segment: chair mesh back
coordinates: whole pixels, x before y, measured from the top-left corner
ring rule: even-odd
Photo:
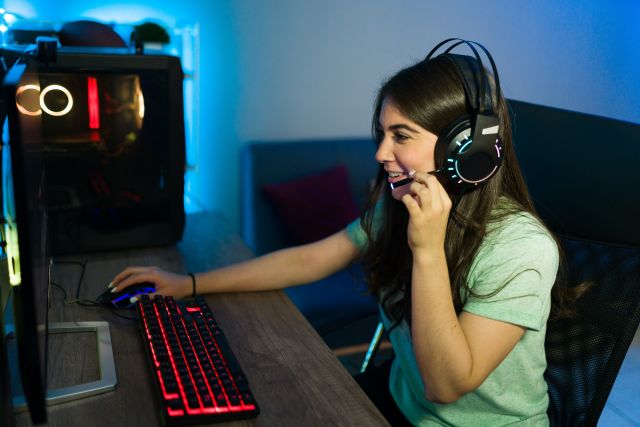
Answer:
[[[623,247],[569,239],[564,241],[569,271],[569,284],[577,284],[588,280],[596,284],[578,303],[579,319],[550,320],[547,326],[546,347],[548,366],[544,375],[549,387],[550,403],[548,413],[552,426],[575,426],[582,425],[595,426],[606,402],[624,358],[640,322],[640,248]]]

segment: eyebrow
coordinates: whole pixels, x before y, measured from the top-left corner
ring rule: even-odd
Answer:
[[[390,131],[391,130],[395,130],[404,129],[414,133],[419,133],[419,131],[405,124],[396,124],[389,126]]]

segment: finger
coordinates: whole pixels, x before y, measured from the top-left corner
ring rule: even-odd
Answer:
[[[424,208],[432,203],[431,200],[433,198],[431,190],[425,185],[421,183],[415,182],[411,184],[410,193],[415,199],[422,208]]]
[[[420,213],[420,206],[418,202],[413,196],[409,194],[406,194],[402,196],[401,200],[406,207],[408,211],[410,216],[416,215],[416,214]]]
[[[450,198],[446,190],[442,185],[440,181],[435,175],[427,173],[423,173],[418,177],[418,181],[430,190],[431,202],[431,206],[435,209],[441,209],[451,205]]]
[[[418,179],[430,188],[434,189],[437,188],[442,187],[442,185],[440,181],[437,176],[432,173],[421,173],[418,178]]]
[[[111,282],[108,287],[111,288],[119,284],[123,280],[128,277],[135,274],[143,273],[149,271],[155,267],[141,266],[131,266],[126,268],[115,276]]]
[[[150,299],[154,299],[155,295],[159,293],[155,292],[152,292],[154,293],[139,294],[130,298],[129,302],[132,304],[134,304],[138,302],[141,298],[142,295],[147,295]]]
[[[452,207],[452,201],[449,195],[446,190],[442,187],[442,188],[439,192],[442,205],[447,211],[450,211]]]
[[[451,199],[448,193],[440,181],[436,176],[431,176],[431,180],[429,182],[430,187],[434,192],[434,198],[438,198],[439,202],[439,206],[446,210],[450,210],[452,204]]]
[[[127,277],[133,274],[141,272],[145,267],[130,266],[126,268],[120,272],[115,276],[114,277],[108,287],[112,287],[117,284],[122,280]]]
[[[431,205],[431,210],[435,216],[439,216],[448,215],[452,205],[451,199],[444,188],[440,189],[433,189],[431,195],[432,195],[430,207]]]
[[[157,287],[155,271],[148,270],[140,273],[136,273],[128,276],[115,285],[111,288],[111,292],[116,292],[121,291],[132,285],[139,283],[148,282],[153,283]]]
[[[434,191],[447,193],[445,189],[440,181],[437,176],[432,173],[421,173],[416,175],[413,181],[417,181]]]
[[[425,172],[417,172],[413,177],[414,181],[420,182],[424,185],[429,186],[431,181],[431,178],[436,178],[433,174]]]

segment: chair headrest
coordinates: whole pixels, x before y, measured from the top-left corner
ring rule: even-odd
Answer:
[[[70,21],[64,24],[58,33],[58,37],[62,46],[88,46],[111,47],[126,47],[126,43],[114,29],[110,26],[101,22],[86,20]]]

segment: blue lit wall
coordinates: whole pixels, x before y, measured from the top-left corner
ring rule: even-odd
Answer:
[[[447,37],[456,36],[481,41],[490,49],[498,64],[505,93],[511,98],[640,123],[640,2],[633,0],[610,2],[598,0],[479,1],[465,0],[304,0],[207,0],[112,2],[101,0],[30,1],[4,0],[5,8],[43,19],[68,20],[83,16],[123,22],[154,18],[170,25],[199,22],[201,30],[202,65],[200,147],[197,178],[192,190],[194,198],[206,207],[223,211],[237,230],[239,221],[238,148],[248,140],[360,136],[368,135],[373,97],[381,82],[396,70],[423,57],[435,43]]]
[[[361,0],[319,2],[271,1],[266,2],[236,1],[236,31],[243,37],[239,52],[242,89],[239,105],[239,140],[263,138],[293,138],[309,136],[367,135],[374,92],[384,79],[402,67],[421,59],[438,41],[455,36],[480,41],[488,47],[498,64],[505,93],[512,98],[640,123],[640,10],[640,2],[633,0],[610,2],[595,0],[480,1]]]
[[[190,211],[206,209],[226,210],[227,203],[238,205],[235,187],[218,183],[238,175],[236,157],[237,138],[233,124],[236,107],[234,94],[237,80],[234,33],[231,27],[232,21],[229,16],[228,7],[221,2],[204,0],[186,2],[159,0],[128,2],[113,2],[98,0],[67,0],[60,2],[45,0],[6,0],[3,8],[27,17],[56,23],[85,18],[95,19],[108,23],[137,23],[143,21],[154,21],[169,27],[199,24],[200,36],[200,127],[196,130],[199,140],[198,159],[190,158],[189,163],[196,168],[190,175],[191,181],[187,196]],[[236,219],[231,218],[232,226],[236,226]]]

